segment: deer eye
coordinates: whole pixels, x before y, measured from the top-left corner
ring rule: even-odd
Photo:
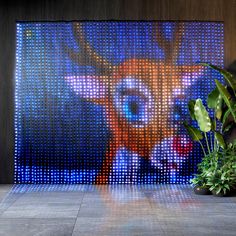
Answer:
[[[145,126],[149,122],[153,115],[154,101],[149,90],[147,86],[139,80],[132,78],[124,78],[116,85],[113,98],[115,103],[116,108],[121,116],[127,120],[132,125],[138,128]]]

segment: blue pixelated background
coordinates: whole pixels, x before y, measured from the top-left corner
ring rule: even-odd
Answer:
[[[17,22],[17,30],[15,92],[15,183],[94,183],[104,160],[109,138],[111,134],[106,118],[103,107],[87,101],[73,91],[66,81],[64,77],[79,75],[96,76],[96,67],[85,65],[80,65],[71,59],[66,51],[68,48],[80,54],[80,48],[75,38],[72,26],[74,22]],[[85,21],[81,23],[86,40],[98,54],[107,59],[110,63],[117,65],[131,58],[146,58],[158,61],[166,59],[163,49],[154,41],[153,30],[156,24],[161,24],[163,37],[171,43],[176,22],[134,21]],[[164,141],[157,147],[161,156],[147,160],[122,147],[117,152],[109,178],[109,183],[187,183],[196,169],[196,165],[201,159],[202,154],[198,145],[194,143],[191,151],[182,158],[180,153],[176,156],[173,152],[173,138]],[[177,65],[194,64],[199,61],[211,63],[223,67],[223,24],[218,22],[184,22],[185,30],[180,46]],[[172,124],[178,127],[177,140],[184,140],[188,138],[182,124],[184,120],[190,121],[187,109],[188,99],[205,98],[214,87],[214,78],[220,79],[219,73],[206,69],[198,77],[191,80],[191,85],[185,90],[185,96],[176,96],[172,110],[170,114]],[[169,168],[164,164],[173,159],[177,159],[178,168]]]

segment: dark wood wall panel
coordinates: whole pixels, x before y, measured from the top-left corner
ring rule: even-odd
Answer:
[[[0,4],[0,183],[12,183],[14,170],[14,82],[15,60],[15,22],[18,20],[22,21],[59,20],[107,20],[111,19],[120,20],[190,20],[213,21],[224,21],[225,25],[225,67],[231,64],[236,58],[236,0],[59,0],[54,0],[48,1],[44,0],[24,1],[17,1],[9,0]]]

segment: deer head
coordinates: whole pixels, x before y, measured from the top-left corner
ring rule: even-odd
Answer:
[[[184,30],[184,23],[177,23],[173,35],[173,40],[169,41],[163,37],[161,26],[157,23],[157,28],[154,34],[155,39],[159,46],[164,52],[165,56],[165,60],[155,60],[146,58],[140,59],[133,58],[126,60],[118,65],[113,65],[106,59],[97,54],[90,44],[86,41],[81,23],[73,23],[73,30],[75,38],[80,49],[80,53],[75,53],[72,49],[66,48],[69,56],[72,60],[80,65],[89,65],[94,66],[98,75],[94,76],[82,75],[68,76],[65,78],[68,83],[75,92],[77,94],[88,100],[104,106],[106,114],[107,122],[112,134],[101,172],[97,178],[97,183],[108,183],[108,179],[113,160],[119,147],[124,147],[138,154],[142,157],[148,159],[155,145],[159,143],[165,138],[171,137],[174,133],[174,129],[169,126],[169,119],[171,106],[175,92],[184,88],[184,78],[189,77],[201,71],[202,67],[194,65],[177,65],[177,60]]]

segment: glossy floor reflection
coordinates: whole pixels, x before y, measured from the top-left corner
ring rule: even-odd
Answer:
[[[179,235],[190,236],[199,235],[217,235],[221,236],[230,235],[235,235],[236,229],[235,219],[236,213],[236,197],[226,197],[222,198],[211,196],[203,196],[195,195],[192,191],[192,187],[185,185],[109,185],[111,186],[77,185],[0,185],[0,235],[13,236],[50,235],[60,236],[65,235],[98,236],[115,235],[119,236],[128,235],[178,236]]]

